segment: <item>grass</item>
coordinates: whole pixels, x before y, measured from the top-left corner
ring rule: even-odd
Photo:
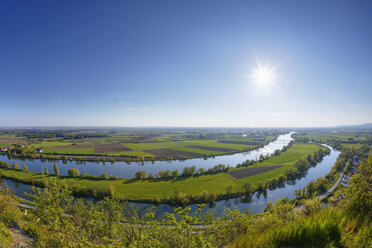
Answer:
[[[226,152],[215,151],[211,150],[203,149],[192,148],[187,146],[193,146],[197,145],[202,146],[206,146],[220,148],[226,148],[241,151],[249,150],[257,147],[253,145],[230,144],[222,143],[218,143],[216,139],[212,139],[208,140],[181,140],[160,142],[146,143],[120,143],[123,145],[131,149],[133,151],[126,151],[107,154],[114,156],[119,156],[124,155],[142,157],[156,157],[156,155],[146,152],[145,150],[157,149],[162,148],[169,148],[177,150],[191,152],[206,156],[221,155],[226,154]],[[62,142],[60,141],[43,141],[39,143],[32,144],[28,147],[35,148],[43,147],[43,153],[70,154],[94,155],[94,148],[76,148],[73,146],[70,148],[54,148],[60,146],[64,146],[73,144],[69,141]],[[89,144],[85,142],[81,142],[77,144]],[[268,140],[272,140],[271,135]],[[90,145],[94,143],[89,142]]]
[[[342,146],[348,148],[354,148],[359,149],[366,144],[356,143],[342,143]]]
[[[70,148],[62,148],[64,149],[58,148],[52,148],[55,146],[64,146],[73,144],[69,142],[43,141],[41,143],[37,143],[29,145],[29,147],[34,148],[38,148],[42,147],[43,149],[43,153],[49,153],[68,154],[93,154],[94,152],[94,148],[74,148],[73,146]]]
[[[340,217],[337,211],[333,211],[329,209],[323,209],[323,210],[306,218],[302,218],[284,225],[268,226],[265,231],[244,234],[239,236],[234,242],[233,247],[310,247],[338,247],[341,240],[341,229],[339,225]]]
[[[10,244],[13,240],[12,236],[10,231],[4,223],[0,222],[0,247],[9,247]]]
[[[274,170],[263,173],[250,177],[239,179],[239,182],[242,183],[249,182],[255,184],[260,181],[264,181],[268,178],[275,177],[281,174],[283,174],[289,169],[293,167],[298,160],[320,149],[326,149],[326,148],[313,144],[296,143],[289,149],[285,152],[282,153],[278,156],[273,156],[261,163],[256,163],[253,167],[254,167],[280,165],[284,166]],[[235,168],[232,170],[236,170]]]
[[[106,155],[120,156],[123,155],[129,156],[144,157],[155,157],[155,155],[147,152],[141,151],[123,151],[125,152],[110,153]]]
[[[227,148],[241,150],[248,149],[253,146],[245,145],[240,145],[230,144],[218,143],[217,140],[186,140],[184,141],[172,141],[166,142],[144,143],[121,143],[125,146],[133,150],[145,150],[163,148],[170,148],[175,149],[190,146],[197,145],[215,147]]]
[[[241,151],[253,149],[255,146],[250,145],[228,144],[222,143],[218,143],[217,140],[185,140],[181,141],[169,141],[165,142],[145,143],[121,143],[125,146],[135,151],[139,151],[155,149],[164,148],[169,148],[177,150],[191,152],[207,156],[227,154],[224,152],[214,151],[212,150],[200,149],[188,147],[189,146],[199,145],[200,146],[206,146],[220,148],[224,148],[233,149]]]
[[[301,133],[300,132],[299,137],[303,138],[307,138],[311,140],[313,139],[315,140],[319,140],[322,142],[332,142],[336,141],[341,143],[343,146],[350,147],[361,147],[363,142],[364,144],[367,140],[372,138],[372,136],[370,133],[354,132],[352,131],[348,132],[344,132],[340,131],[342,132],[317,132]]]
[[[130,198],[138,200],[145,199],[152,199],[156,197],[164,198],[172,194],[176,190],[188,194],[197,195],[204,191],[213,192],[217,194],[222,194],[226,193],[228,187],[231,186],[235,189],[246,182],[250,182],[251,184],[256,186],[259,181],[263,181],[271,177],[275,177],[294,166],[295,162],[301,158],[320,149],[320,147],[314,144],[294,144],[292,147],[278,156],[272,157],[264,162],[255,164],[254,167],[277,165],[283,165],[283,167],[253,176],[242,179],[237,179],[226,173],[222,173],[216,174],[191,177],[181,177],[169,179],[137,180],[130,179],[108,180],[96,180],[80,178],[64,177],[67,182],[79,187],[88,188],[104,189],[112,185],[115,187],[117,193]],[[6,176],[10,177],[29,178],[35,180],[41,180],[50,178],[55,176],[51,175],[45,176],[40,173],[18,171],[0,168],[0,171]]]

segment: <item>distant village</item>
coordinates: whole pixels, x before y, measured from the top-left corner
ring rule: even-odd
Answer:
[[[362,159],[360,155],[356,155],[352,158],[352,162],[350,167],[349,170],[349,175],[344,175],[344,176],[342,180],[341,185],[346,186],[348,186],[349,183],[351,178],[355,173],[359,173],[359,167]]]
[[[5,152],[15,150],[19,150],[17,149],[26,147],[26,145],[22,143],[17,143],[19,144],[13,144],[10,146],[4,147],[0,147],[0,152]],[[43,151],[42,148],[36,148],[35,151],[40,154]]]

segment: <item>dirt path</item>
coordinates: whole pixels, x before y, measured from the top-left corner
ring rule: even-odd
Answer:
[[[19,227],[17,223],[15,223],[13,227],[9,228],[9,231],[10,229],[14,241],[11,243],[10,247],[15,248],[29,248],[33,247],[34,240],[32,236],[27,232],[23,230]]]

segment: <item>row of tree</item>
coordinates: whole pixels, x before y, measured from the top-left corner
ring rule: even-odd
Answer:
[[[243,162],[238,164],[236,167],[237,168],[243,167],[247,167],[252,165],[257,162],[261,162],[260,163],[267,159],[271,157],[269,154],[265,155],[261,153],[257,160],[251,159],[252,160],[247,160]],[[274,151],[273,156],[279,156],[281,153],[286,151],[293,145],[294,141],[292,140],[285,146],[281,149],[278,149]]]
[[[213,167],[208,169],[202,168],[196,169],[196,166],[186,167],[184,167],[182,173],[178,170],[177,169],[173,171],[169,170],[164,171],[160,171],[154,176],[151,172],[146,178],[146,172],[144,171],[138,171],[135,175],[135,179],[146,179],[163,178],[161,179],[168,178],[175,178],[180,176],[185,177],[197,176],[201,175],[214,174],[222,172],[224,172],[230,169],[230,165],[226,166],[223,164],[218,164],[220,165],[216,165]]]

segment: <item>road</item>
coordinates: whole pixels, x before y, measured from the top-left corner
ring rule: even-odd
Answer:
[[[344,175],[344,170],[346,166],[346,162],[345,164],[341,172],[341,173],[335,183],[326,191],[320,195],[319,194],[319,199],[320,201],[327,197],[327,196],[333,192],[340,183],[341,182]]]

